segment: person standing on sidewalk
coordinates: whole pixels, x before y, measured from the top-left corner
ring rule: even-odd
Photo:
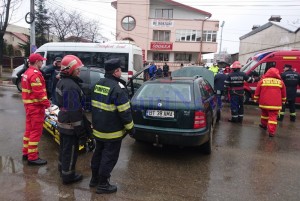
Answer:
[[[261,109],[261,123],[259,126],[263,129],[268,131],[270,137],[274,137],[276,131],[277,123],[277,118],[279,110],[282,108],[282,103],[286,102],[286,88],[284,83],[281,79],[278,69],[274,68],[270,68],[265,74],[262,80],[259,81],[256,88],[254,96],[254,102],[258,102]]]
[[[29,57],[29,61],[30,65],[29,67],[22,76],[22,99],[24,104],[26,116],[26,126],[24,135],[23,140],[23,160],[28,160],[28,165],[43,165],[48,164],[46,160],[39,158],[38,151],[38,145],[40,138],[42,134],[44,118],[45,114],[45,109],[50,108],[50,102],[47,98],[46,88],[45,81],[40,70],[43,64],[43,62],[47,58],[43,58],[40,54],[31,54]]]
[[[121,146],[122,140],[126,135],[127,133],[134,134],[134,125],[132,117],[129,99],[125,81],[120,79],[122,71],[121,70],[121,63],[120,59],[111,59],[105,62],[105,77],[96,83],[92,92],[92,116],[93,134],[96,140],[96,148],[91,161],[92,177],[89,184],[90,187],[96,187],[97,185],[96,193],[101,194],[113,193],[117,191],[117,186],[109,184],[109,180],[112,171],[118,160]]]
[[[295,122],[296,120],[296,110],[295,103],[297,95],[297,88],[298,84],[300,87],[300,77],[299,73],[298,73],[293,70],[291,65],[286,64],[284,67],[284,71],[281,75],[281,77],[284,83],[285,83],[287,94],[287,102],[282,105],[282,109],[279,116],[278,121],[283,121],[284,116],[286,107],[286,104],[288,102],[290,114],[290,121]]]

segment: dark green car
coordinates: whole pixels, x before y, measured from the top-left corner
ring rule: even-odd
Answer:
[[[131,100],[134,121],[136,132],[132,137],[139,141],[144,141],[153,143],[157,145],[165,144],[183,146],[196,146],[203,145],[203,151],[208,154],[211,154],[212,144],[212,136],[213,130],[217,117],[217,99],[213,89],[209,82],[205,79],[198,76],[192,77],[173,77],[170,79],[159,79],[145,82],[134,95]]]

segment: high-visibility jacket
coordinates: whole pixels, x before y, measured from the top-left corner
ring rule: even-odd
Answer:
[[[214,77],[219,71],[219,67],[217,66],[213,66],[215,65],[212,66],[208,69],[214,73]]]
[[[254,96],[254,101],[259,103],[259,107],[263,109],[274,110],[281,110],[282,106],[282,105],[286,100],[286,88],[284,82],[282,81],[278,71],[276,68],[270,68],[264,76],[263,79],[258,82],[256,90]]]
[[[45,81],[40,70],[32,66],[30,66],[25,72],[22,76],[22,95],[23,103],[25,104],[29,104],[39,106],[43,106],[46,108],[50,107],[50,102],[47,98],[46,88]]]
[[[132,118],[131,110],[127,90],[125,86],[126,83],[122,80],[117,78],[110,74],[106,74],[104,78],[97,82],[92,92],[92,115],[93,135],[99,140],[106,141],[119,140],[123,138],[127,130],[133,129],[134,125]]]

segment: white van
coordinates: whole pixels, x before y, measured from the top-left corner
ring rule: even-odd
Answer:
[[[122,76],[127,80],[137,71],[143,68],[142,49],[130,41],[113,41],[115,42],[99,43],[87,43],[65,42],[57,42],[47,43],[38,48],[35,53],[39,53],[47,59],[44,64],[47,65],[52,64],[56,57],[62,57],[69,54],[79,57],[85,66],[90,66],[95,67],[104,68],[104,61],[114,58],[119,58],[125,68],[121,70],[123,71]]]

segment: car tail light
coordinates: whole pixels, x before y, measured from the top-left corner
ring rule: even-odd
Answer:
[[[194,120],[194,129],[205,128],[206,126],[206,114],[204,112],[200,111],[195,111]]]
[[[131,78],[133,75],[133,71],[128,71],[128,78]]]

